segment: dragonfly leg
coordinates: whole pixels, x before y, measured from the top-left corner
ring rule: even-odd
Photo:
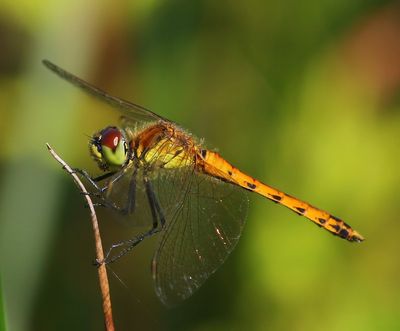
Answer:
[[[124,215],[130,214],[134,212],[135,205],[136,185],[136,175],[137,171],[135,170],[133,174],[130,182],[127,201],[125,207],[120,207],[116,205],[111,201],[107,198],[106,193],[108,189],[122,178],[125,173],[124,171],[120,171],[113,179],[108,182],[106,186],[101,187],[97,183],[102,181],[116,174],[116,172],[109,172],[94,178],[92,178],[86,170],[76,168],[72,170],[79,174],[87,180],[97,192],[93,193],[83,193],[88,195],[93,196],[101,200],[93,205],[112,209],[121,214]]]
[[[74,172],[79,174],[83,177],[100,193],[102,193],[107,189],[108,185],[104,187],[100,187],[97,183],[101,181],[110,177],[116,173],[114,172],[109,172],[97,177],[93,178],[92,178],[86,170],[77,168],[74,168],[73,170]]]
[[[97,261],[98,264],[106,263],[106,264],[114,262],[126,254],[145,239],[161,231],[165,224],[165,218],[162,212],[162,210],[151,184],[147,177],[144,177],[144,182],[153,221],[152,228],[148,231],[140,235],[129,240],[119,242],[112,245],[107,252],[105,257],[103,261]],[[111,251],[114,249],[123,246],[127,246],[120,251],[117,255],[110,257]],[[161,228],[157,225],[161,224]]]
[[[105,196],[98,197],[101,199],[100,205],[111,209],[123,215],[128,215],[133,213],[135,209],[136,201],[136,178],[137,170],[135,169],[130,180],[127,197],[126,201],[125,206],[121,207],[116,205]],[[119,175],[115,179],[114,178],[108,186],[109,187],[123,177]]]
[[[153,228],[148,231],[138,236],[128,240],[119,242],[112,245],[111,246],[108,250],[104,259],[104,260],[100,261],[96,261],[97,265],[113,263],[114,262],[125,255],[144,240],[145,239],[151,236],[160,231],[161,230],[157,228]],[[122,247],[122,246],[126,246],[125,248],[121,250],[118,254],[110,257],[111,253],[115,248]]]
[[[157,216],[161,224],[161,227],[164,228],[165,222],[165,218],[162,209],[156,196],[154,190],[150,181],[145,177],[144,181],[145,183],[146,191],[151,209],[153,220],[153,227],[158,227]]]

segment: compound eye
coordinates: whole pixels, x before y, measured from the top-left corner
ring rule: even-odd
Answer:
[[[102,155],[104,160],[108,165],[113,166],[120,166],[124,165],[127,159],[128,155],[128,146],[125,137],[123,133],[119,128],[113,127],[107,127],[100,132],[100,152]]]
[[[118,128],[114,127],[109,127],[104,129],[101,133],[100,145],[103,147],[105,146],[114,151],[115,151],[121,142],[122,138],[122,136],[121,132]]]

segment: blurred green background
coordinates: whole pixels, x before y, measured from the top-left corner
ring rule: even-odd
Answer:
[[[153,291],[149,265],[155,243],[152,239],[111,267],[126,286],[109,273],[116,330],[400,330],[400,273],[399,244],[400,180],[399,170],[400,124],[400,7],[398,2],[377,0],[274,1],[146,0],[125,2],[105,1],[20,1],[2,0],[0,8],[0,274],[8,330],[102,330],[103,321],[96,269],[91,264],[94,257],[94,246],[88,212],[74,184],[49,155],[45,147],[47,141],[73,166],[94,170],[95,166],[87,153],[87,136],[109,123],[116,124],[117,114],[98,104],[47,71],[39,61],[46,58],[114,94],[139,103],[180,124],[199,137],[205,137],[208,147],[215,147],[236,166],[271,185],[329,211],[353,225],[367,240],[361,244],[351,244],[330,235],[284,208],[253,195],[246,228],[239,244],[228,260],[194,296],[175,309],[168,310],[159,303]],[[123,233],[128,230],[102,217],[100,221],[102,233]]]

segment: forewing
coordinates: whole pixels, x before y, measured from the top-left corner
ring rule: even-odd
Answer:
[[[197,173],[192,168],[176,171],[171,175],[165,175],[157,178],[156,192],[162,206],[168,205],[173,207],[169,209],[170,214],[167,218],[167,224],[158,248],[153,259],[152,268],[156,292],[162,302],[168,306],[172,306],[191,296],[218,267],[222,264],[238,242],[244,226],[248,205],[248,198],[243,190],[231,184]]]
[[[143,122],[163,120],[168,121],[151,111],[141,106],[117,97],[110,95],[101,89],[96,87],[47,60],[42,60],[43,64],[49,69],[63,79],[77,87],[81,89],[88,94],[114,107],[119,109],[124,115],[133,119],[136,121],[145,121]]]

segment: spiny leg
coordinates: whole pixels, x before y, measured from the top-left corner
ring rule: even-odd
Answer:
[[[92,178],[86,170],[77,168],[74,168],[73,171],[83,176],[98,192],[98,193],[102,193],[106,192],[109,188],[109,187],[113,185],[121,179],[125,174],[127,167],[123,167],[119,172],[113,171],[104,174],[94,178]],[[110,177],[115,176],[113,175],[117,175],[113,178],[103,187],[101,187],[96,183],[102,181]]]
[[[144,181],[146,189],[146,193],[148,197],[149,203],[151,207],[151,211],[153,219],[153,227],[157,227],[158,226],[157,217],[157,215],[162,227],[162,229],[165,225],[165,217],[163,213],[162,209],[157,198],[152,185],[150,181],[146,176],[144,179]]]
[[[120,207],[116,205],[111,201],[107,197],[107,192],[101,197],[103,206],[107,207],[123,215],[128,215],[133,213],[135,209],[136,203],[136,189],[137,171],[136,167],[130,179],[128,190],[127,199],[124,206]],[[111,189],[112,185],[116,183],[116,181],[122,178],[122,175],[118,174],[117,180],[113,180],[111,184],[108,185],[107,189]]]
[[[102,181],[116,174],[114,173],[116,172],[109,172],[94,178],[92,178],[86,170],[77,168],[74,168],[73,171],[74,172],[80,175],[88,181],[96,191],[96,192],[92,193],[88,192],[81,192],[82,194],[96,197],[101,199],[103,193],[106,188],[107,187],[100,187],[97,183]],[[103,207],[110,207],[110,205],[104,201],[100,202],[95,202],[92,204],[96,207],[100,206]]]
[[[94,205],[112,209],[123,215],[130,214],[134,212],[135,205],[136,189],[136,179],[137,169],[135,169],[130,181],[127,200],[124,207],[120,207],[116,205],[111,201],[107,197],[107,191],[125,175],[124,169],[119,172],[105,187],[101,187],[96,183],[108,178],[116,174],[116,172],[109,172],[97,177],[93,178],[90,176],[86,170],[78,169],[73,170],[83,176],[94,188],[97,192],[93,194],[89,193],[89,195],[93,195],[101,200]]]
[[[109,172],[94,178],[92,178],[86,170],[77,168],[74,168],[73,170],[74,172],[79,174],[83,177],[100,193],[104,192],[107,188],[109,186],[104,187],[100,187],[97,183],[114,175],[115,175],[116,172]]]
[[[119,242],[112,245],[108,251],[104,260],[102,261],[98,261],[99,264],[104,263],[108,264],[114,262],[126,254],[145,239],[153,235],[162,230],[165,224],[165,217],[162,211],[162,209],[156,196],[151,183],[149,179],[145,176],[143,179],[151,213],[153,221],[152,228],[148,231],[129,240]],[[116,255],[110,258],[109,257],[113,249],[123,246],[128,246],[123,249]],[[157,225],[160,223],[161,224],[161,228]]]

